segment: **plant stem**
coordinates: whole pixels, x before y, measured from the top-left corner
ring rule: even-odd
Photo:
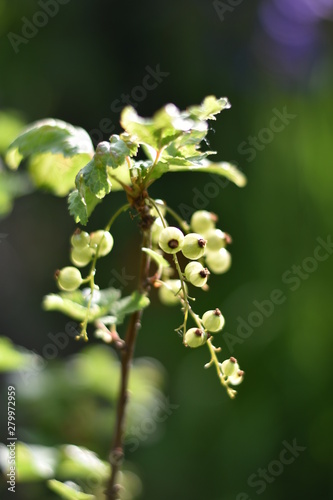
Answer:
[[[136,338],[141,325],[142,310],[133,313],[130,319],[125,339],[125,346],[121,353],[121,383],[120,392],[117,405],[116,421],[113,441],[109,458],[111,467],[111,473],[106,492],[106,498],[109,500],[115,500],[120,497],[118,496],[120,487],[117,483],[117,477],[124,458],[124,447],[123,442],[125,427],[125,422],[126,410],[128,399],[128,384]],[[149,290],[149,284],[148,279],[149,275],[150,259],[149,255],[145,252],[141,252],[141,258],[138,282],[138,289],[140,293],[147,294]],[[142,247],[151,247],[151,234],[150,229],[143,231]]]

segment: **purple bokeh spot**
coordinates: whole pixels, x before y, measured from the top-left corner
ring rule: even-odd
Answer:
[[[276,42],[293,47],[302,46],[310,46],[315,40],[317,33],[317,23],[303,23],[291,19],[285,16],[284,13],[273,4],[268,3],[264,3],[259,10],[259,15],[264,29]]]

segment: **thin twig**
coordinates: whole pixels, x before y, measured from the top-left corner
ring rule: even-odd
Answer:
[[[136,338],[141,325],[142,310],[132,313],[125,338],[125,346],[121,352],[121,384],[119,397],[117,406],[116,421],[113,441],[109,458],[111,469],[111,473],[106,492],[106,496],[107,500],[117,500],[120,487],[117,483],[118,473],[122,464],[124,456],[124,446],[125,416],[128,399],[128,386],[129,378]],[[140,293],[147,294],[149,285],[148,281],[150,262],[149,255],[141,251],[141,260],[139,274],[138,289]],[[143,237],[142,246],[151,248],[150,233],[150,229],[143,232]]]

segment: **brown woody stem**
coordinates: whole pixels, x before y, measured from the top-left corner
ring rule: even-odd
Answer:
[[[107,500],[117,500],[119,497],[119,492],[120,486],[117,482],[117,477],[123,461],[124,455],[124,446],[123,442],[124,438],[126,410],[128,399],[128,385],[136,338],[141,325],[142,310],[133,313],[130,319],[125,338],[125,345],[121,352],[121,384],[119,397],[117,405],[116,421],[113,440],[109,458],[111,469],[111,473],[106,492],[105,491]],[[146,252],[141,252],[141,258],[138,283],[138,289],[141,294],[148,294],[149,288],[149,283],[148,279],[149,275],[150,259]],[[142,247],[151,247],[150,227],[146,227],[142,224],[143,229]]]

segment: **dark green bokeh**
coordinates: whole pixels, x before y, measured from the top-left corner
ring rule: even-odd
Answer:
[[[134,4],[96,1],[70,1],[26,44],[21,44],[16,55],[7,36],[9,32],[21,34],[24,16],[30,20],[40,8],[35,1],[3,0],[0,7],[0,108],[18,110],[28,122],[51,115],[96,132],[102,119],[109,118],[119,132],[119,108],[114,101],[143,83],[148,66],[170,74],[137,105],[140,115],[148,115],[167,102],[173,102],[181,108],[201,101],[206,94],[227,95],[234,106],[219,117],[210,135],[211,148],[218,150],[218,160],[236,161],[249,178],[245,190],[229,185],[214,190],[203,175],[170,174],[152,189],[152,196],[166,199],[175,209],[183,203],[192,208],[204,208],[219,214],[221,228],[233,235],[233,267],[225,276],[210,279],[210,293],[196,292],[198,313],[218,305],[226,318],[225,332],[236,335],[240,317],[245,321],[257,309],[253,302],[268,300],[275,289],[280,289],[286,299],[243,340],[231,348],[225,333],[218,338],[226,358],[230,353],[238,357],[247,377],[235,401],[229,401],[212,370],[202,370],[209,354],[204,350],[184,350],[174,329],[181,322],[180,312],[163,308],[153,295],[153,306],[145,312],[136,354],[160,359],[169,374],[167,396],[180,407],[171,415],[160,441],[149,446],[142,445],[131,457],[144,482],[144,499],[242,500],[241,491],[256,499],[256,488],[247,485],[248,477],[278,459],[284,441],[296,441],[307,449],[268,485],[261,498],[332,498],[333,492],[331,469],[333,460],[332,433],[333,404],[330,365],[332,346],[332,256],[314,265],[310,260],[321,237],[325,242],[332,233],[332,53],[332,25],[327,21],[317,26],[324,41],[305,74],[293,75],[269,71],[272,53],[259,52],[257,39],[260,28],[258,2],[242,2],[221,21],[211,1],[157,2],[147,1]],[[0,233],[9,235],[0,242],[1,290],[1,333],[12,338],[16,343],[41,353],[49,341],[47,334],[63,331],[67,318],[41,311],[42,295],[55,289],[52,272],[68,263],[68,239],[75,225],[67,213],[66,201],[39,193],[18,200],[10,216],[1,222]],[[138,239],[137,223],[124,216],[114,225],[115,247],[111,258],[101,263],[101,285],[117,284],[115,270],[135,277]],[[277,110],[285,108],[295,116],[251,161],[238,147],[267,126]],[[89,227],[102,227],[110,215],[98,206]],[[301,265],[306,277],[289,283],[294,265]],[[118,193],[108,201],[110,214],[117,206],[123,194]],[[72,342],[59,356],[80,351],[82,345]],[[130,292],[135,282],[130,279],[123,291]],[[107,129],[100,137],[108,138]]]

